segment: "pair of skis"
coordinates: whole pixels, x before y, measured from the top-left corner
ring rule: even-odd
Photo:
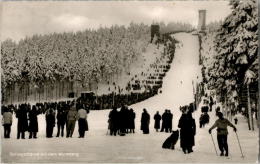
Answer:
[[[241,157],[244,158],[244,157],[240,143],[237,133],[235,131],[236,136],[239,146],[241,154]],[[217,149],[216,150],[215,142],[214,142],[212,134],[210,132],[211,137],[215,150],[217,156],[218,156]]]

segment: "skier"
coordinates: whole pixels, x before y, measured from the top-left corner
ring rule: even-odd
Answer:
[[[6,107],[2,107],[3,114],[3,118],[1,119],[3,119],[4,133],[4,138],[10,138],[11,129],[12,121],[12,113],[9,111],[11,110]]]
[[[72,104],[72,106],[69,111],[67,115],[67,133],[66,137],[69,138],[67,137],[72,137],[74,131],[75,125],[77,118],[78,114],[76,110],[76,105],[74,104]]]
[[[82,105],[80,105],[80,109],[78,111],[78,124],[79,138],[84,138],[87,125],[86,127],[86,125],[87,113],[85,109],[84,110]]]
[[[37,117],[39,113],[37,110],[35,104],[34,106],[33,104],[32,109],[33,110],[29,111],[29,138],[30,140],[33,136],[33,138],[37,138],[38,126],[38,121]]]
[[[161,114],[160,116],[159,111],[157,111],[157,112],[154,116],[155,124],[154,122],[154,127],[156,130],[157,133],[159,128],[160,130],[160,126]]]
[[[144,107],[143,112],[141,118],[141,129],[143,132],[143,134],[149,134],[149,128],[150,120],[150,116]]]
[[[228,156],[228,148],[227,137],[228,133],[227,126],[233,127],[234,131],[236,132],[237,129],[236,128],[230,121],[224,118],[222,113],[220,112],[218,112],[218,115],[219,119],[217,120],[216,121],[213,125],[209,130],[210,135],[211,134],[211,130],[217,127],[217,139],[219,148],[221,152],[220,156],[223,156],[224,154],[224,149],[225,151],[225,156]]]

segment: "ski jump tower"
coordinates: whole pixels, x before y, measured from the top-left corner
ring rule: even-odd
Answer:
[[[150,40],[151,44],[155,35],[158,37],[160,36],[160,28],[159,24],[153,23],[151,26],[151,42]]]
[[[199,17],[198,28],[198,32],[202,32],[206,30],[206,10],[199,10]]]

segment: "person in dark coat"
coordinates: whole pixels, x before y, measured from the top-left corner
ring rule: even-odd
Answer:
[[[45,114],[46,120],[46,137],[48,138],[52,138],[53,136],[52,137],[53,133],[53,129],[55,125],[55,114],[54,109],[50,108],[46,111],[46,116]]]
[[[128,112],[125,106],[123,104],[119,113],[119,124],[120,132],[120,136],[124,136],[126,132],[127,124],[127,113],[128,115],[127,111]]]
[[[126,121],[125,119],[125,125],[126,133],[129,133],[130,131],[131,116],[131,113],[127,106],[125,106],[125,117]]]
[[[33,110],[29,111],[29,138],[30,140],[33,136],[33,138],[37,138],[38,126],[38,119],[37,117],[39,113],[37,110],[35,104],[34,106],[33,104],[32,109]]]
[[[196,107],[194,103],[195,102],[191,103],[190,103],[188,108],[190,109],[187,109],[191,112],[193,112],[197,109],[195,109]]]
[[[136,115],[133,109],[131,107],[130,112],[130,124],[129,122],[130,126],[130,133],[135,133],[134,129],[135,131],[135,119]]]
[[[57,119],[57,126],[58,130],[57,128],[57,133],[56,137],[59,137],[61,133],[61,137],[65,136],[64,135],[64,127],[66,123],[67,119],[67,113],[61,108],[57,110],[59,111],[58,112],[56,117]]]
[[[154,122],[154,127],[156,130],[157,133],[159,128],[160,130],[160,128],[161,114],[160,116],[159,111],[157,111],[157,112],[154,116],[155,124]]]
[[[23,104],[21,105],[20,106],[16,113],[16,116],[18,120],[17,127],[17,139],[20,139],[20,135],[22,139],[25,139],[25,132],[28,131],[28,125],[27,110],[26,106]]]
[[[173,115],[170,111],[169,109],[167,114],[168,116],[167,123],[167,127],[166,132],[169,132],[167,131],[172,132],[172,123]]]
[[[220,107],[218,106],[215,110],[215,115],[218,116],[218,114],[220,111]]]
[[[110,111],[109,116],[109,123],[110,135],[112,135],[116,136],[117,132],[119,128],[118,122],[119,120],[118,121],[119,112],[118,112],[116,107],[112,107],[114,108]]]
[[[143,134],[149,134],[149,128],[150,120],[150,116],[146,110],[147,109],[143,109],[143,112],[141,118],[141,129],[143,132]]]
[[[235,125],[237,125],[238,121],[237,117],[234,118]]]
[[[165,132],[163,131],[166,130],[167,124],[167,110],[165,110],[165,111],[162,115],[162,123],[161,132]]]
[[[202,113],[207,112],[209,111],[209,107],[206,105],[201,107],[201,111]]]
[[[195,144],[194,139],[194,137],[196,133],[196,126],[195,121],[192,117],[191,112],[184,112],[181,117],[179,121],[178,127],[180,128],[180,145],[184,153],[189,153],[193,152],[192,148]]]
[[[200,128],[203,128],[205,125],[206,124],[210,123],[209,122],[209,118],[210,118],[208,114],[209,113],[202,113],[199,119],[200,119]]]

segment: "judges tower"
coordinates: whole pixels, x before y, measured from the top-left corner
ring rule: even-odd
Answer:
[[[199,10],[199,15],[198,30],[200,32],[206,30],[206,10]]]

